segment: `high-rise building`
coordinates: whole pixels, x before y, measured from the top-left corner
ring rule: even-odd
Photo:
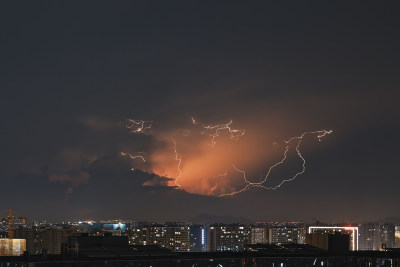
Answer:
[[[195,224],[190,226],[190,251],[193,252],[206,252],[207,250],[207,228],[203,225],[202,225]]]
[[[254,226],[255,227],[251,227],[251,244],[264,244],[267,242],[268,234],[266,227],[262,227]]]
[[[277,245],[284,244],[293,243],[304,244],[305,240],[306,229],[307,228],[303,227],[279,226],[281,227],[273,227],[267,228],[268,230],[268,243],[271,244],[279,244]]]
[[[387,248],[395,248],[395,228],[394,224],[384,223],[381,228],[382,238],[382,245],[386,247]]]
[[[26,250],[31,254],[38,254],[42,252],[42,247],[43,231],[42,229],[34,228],[18,228],[14,230],[14,236],[15,238],[26,239]]]
[[[383,248],[396,248],[395,237],[395,225],[386,223],[382,225],[371,223],[367,223],[369,224],[364,224],[360,225],[360,250],[379,250]]]
[[[143,245],[152,245],[157,244],[169,249],[173,251],[182,252],[187,252],[190,250],[189,245],[189,226],[173,225],[167,225],[169,226],[161,225],[150,225],[143,228]]]
[[[395,246],[396,248],[400,248],[400,225],[396,225],[395,228]]]
[[[362,250],[379,250],[381,247],[381,228],[379,224],[369,223],[368,224],[364,224],[360,225],[359,230],[360,230],[359,237],[359,249]]]
[[[143,238],[143,245],[160,245],[164,246],[164,244],[166,237],[166,228],[164,225],[160,225],[152,224],[153,225],[148,225],[142,228],[143,234],[142,232]]]
[[[50,227],[52,228],[47,228],[43,230],[42,247],[44,249],[46,249],[49,254],[61,254],[61,245],[63,242],[63,236],[65,240],[65,237],[64,230],[60,228]]]
[[[189,252],[190,250],[189,233],[189,227],[187,226],[175,225],[170,225],[166,227],[166,242],[165,247],[177,252]]]
[[[334,234],[338,233],[342,234],[346,234],[350,236],[349,241],[350,242],[349,247],[352,251],[359,250],[359,228],[354,226],[309,226],[308,229],[308,234],[313,233]]]
[[[212,252],[217,251],[243,251],[246,244],[250,244],[251,240],[251,230],[250,226],[238,224],[215,224],[209,226],[208,237],[208,250]]]

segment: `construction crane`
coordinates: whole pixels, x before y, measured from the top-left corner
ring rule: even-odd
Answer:
[[[9,214],[8,217],[0,217],[0,220],[8,220],[8,238],[12,239],[14,235],[14,221],[19,220],[21,220],[27,223],[28,218],[24,217],[16,217],[12,216],[12,212],[14,212],[10,209],[6,210]]]

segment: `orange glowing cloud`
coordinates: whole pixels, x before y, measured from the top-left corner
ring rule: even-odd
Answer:
[[[271,172],[271,168],[281,160],[283,155],[288,152],[290,146],[282,141],[276,142],[266,142],[267,137],[258,131],[249,131],[233,128],[234,123],[230,120],[227,124],[204,125],[192,118],[193,124],[187,129],[180,129],[173,131],[152,131],[152,137],[156,143],[165,145],[156,146],[145,153],[139,154],[129,154],[133,165],[132,170],[139,169],[168,179],[159,178],[145,182],[143,186],[154,186],[158,185],[176,187],[190,193],[213,196],[229,195],[237,191],[241,192],[251,186],[265,188],[264,184],[266,180],[265,173]],[[296,136],[290,145],[296,156],[302,158],[299,150],[302,139]],[[325,135],[328,133],[320,132],[316,136]],[[292,144],[296,139],[298,147]],[[257,173],[251,170],[258,169]],[[129,155],[125,151],[123,155]],[[279,142],[283,144],[277,146]]]

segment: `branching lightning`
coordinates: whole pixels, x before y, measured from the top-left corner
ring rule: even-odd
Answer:
[[[211,125],[204,125],[200,123],[194,118],[192,116],[192,122],[194,125],[198,125],[202,127],[204,130],[200,133],[202,134],[206,134],[211,137],[211,146],[215,146],[216,145],[216,141],[215,139],[220,136],[221,132],[226,131],[228,131],[231,139],[236,141],[240,139],[244,134],[245,136],[245,130],[232,129],[230,126],[233,122],[233,120],[231,120],[227,123],[223,124]]]
[[[152,121],[139,120],[127,119],[125,122],[125,127],[131,130],[131,133],[144,134],[148,134],[152,126]]]
[[[269,190],[276,190],[286,183],[294,180],[306,171],[306,161],[300,150],[303,140],[306,135],[313,135],[317,137],[318,141],[322,141],[324,137],[332,133],[332,130],[320,130],[318,131],[306,131],[299,136],[293,137],[282,142],[274,142],[273,146],[279,146],[279,143],[284,144],[284,151],[281,159],[269,167],[266,173],[262,178],[261,174],[259,179],[249,180],[245,170],[240,169],[234,165],[230,166],[233,170],[241,174],[245,185],[239,190],[227,193],[220,194],[219,197],[230,196],[234,196],[247,190],[253,187],[257,187]],[[205,135],[211,138],[209,145],[213,147],[217,144],[217,138],[222,135],[227,136],[232,140],[238,141],[247,131],[243,129],[236,129],[232,128],[233,120],[231,120],[227,123],[206,125],[198,121],[191,116],[192,124],[200,127],[201,131],[200,134]],[[282,180],[279,184],[272,186],[266,184],[272,173],[275,168],[284,164],[287,160],[289,151],[295,149],[297,156],[301,161],[302,165],[301,169],[292,176]],[[178,134],[185,137],[193,134],[192,130],[186,129],[177,129],[172,135],[172,144],[174,154],[174,158],[177,163],[177,174],[174,181],[177,188],[182,188],[180,181],[182,177],[182,166],[183,160],[182,156],[178,151],[177,139],[174,137]],[[150,134],[153,121],[126,119],[125,127],[132,133],[141,134]],[[227,192],[223,190],[226,180],[228,176],[228,168],[226,170],[213,178],[218,180],[208,191],[208,195],[215,195],[219,192]],[[128,157],[133,160],[137,159],[146,162],[146,159],[142,156],[143,152],[138,152],[133,154],[121,152],[121,156]],[[135,170],[133,167],[131,170]]]
[[[281,187],[284,183],[292,181],[302,174],[306,171],[306,160],[302,155],[300,151],[300,146],[302,142],[304,137],[308,134],[317,134],[318,141],[322,141],[322,138],[332,133],[332,130],[323,130],[319,131],[304,132],[301,136],[293,137],[285,141],[286,146],[285,149],[282,160],[274,164],[269,168],[265,177],[258,182],[252,182],[248,181],[246,176],[246,172],[237,168],[233,165],[232,167],[237,171],[242,173],[246,186],[239,190],[229,193],[222,194],[218,197],[233,196],[240,193],[245,191],[252,187],[260,187],[269,190],[275,190]],[[291,178],[285,179],[277,185],[268,187],[263,185],[267,180],[270,176],[272,170],[276,167],[284,163],[287,158],[287,154],[291,146],[293,146],[294,144],[297,154],[302,161],[302,169],[293,176]]]

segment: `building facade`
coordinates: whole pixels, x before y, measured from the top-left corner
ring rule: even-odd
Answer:
[[[336,233],[340,234],[349,235],[349,248],[354,251],[359,250],[359,227],[357,226],[323,226],[317,225],[319,226],[308,226],[308,234],[314,233],[331,234],[336,234]]]
[[[263,244],[267,243],[268,237],[268,233],[266,227],[260,227],[254,226],[256,227],[251,227],[251,244]]]
[[[209,226],[208,237],[208,249],[210,252],[221,251],[243,251],[245,245],[250,244],[251,240],[251,227],[247,225],[235,224],[215,224]]]
[[[190,251],[189,232],[189,227],[180,225],[167,225],[169,226],[161,225],[151,225],[143,227],[142,231],[143,241],[143,245],[159,245],[166,248],[170,249],[176,252],[186,252]]]
[[[207,229],[205,225],[201,225],[195,224],[190,226],[190,251],[193,252],[206,252],[207,250]]]
[[[366,224],[360,224],[360,250],[380,250],[384,248],[396,248],[395,233],[396,233],[395,226],[387,223],[382,225],[373,223]]]
[[[26,240],[24,239],[16,239],[4,238],[0,238],[0,256],[19,256],[23,255],[24,251],[26,251]]]
[[[382,245],[387,248],[395,248],[395,228],[394,224],[383,224],[381,228],[382,241]]]
[[[360,225],[359,230],[360,230],[359,247],[360,250],[379,250],[381,247],[381,234],[380,225],[371,223],[367,224],[364,224]]]
[[[304,244],[305,242],[306,227],[298,227],[282,226],[280,227],[272,227],[268,228],[268,243],[271,244],[278,244],[276,245],[292,243]]]

